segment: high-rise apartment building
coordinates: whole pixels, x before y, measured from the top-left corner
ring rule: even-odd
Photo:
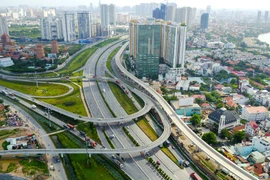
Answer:
[[[209,18],[209,14],[207,13],[203,13],[201,16],[200,27],[202,30],[206,30],[208,28]]]
[[[211,12],[211,6],[209,4],[206,9],[206,13],[210,14]]]
[[[40,20],[41,34],[42,39],[47,40],[62,40],[63,38],[63,32],[62,21],[60,19],[44,18]]]
[[[90,29],[91,20],[90,13],[88,12],[78,12],[77,15],[78,23],[79,39],[86,39],[91,37],[91,27]]]
[[[62,21],[63,33],[64,41],[68,41],[67,42],[76,40],[75,25],[75,16],[73,12],[65,12],[63,15]]]
[[[258,11],[257,16],[257,22],[260,22],[261,21],[261,17],[262,13],[261,11]]]
[[[1,17],[0,15],[0,36],[4,34],[5,33],[9,35],[8,25],[6,17]]]
[[[152,21],[144,22],[140,22],[133,20],[130,23],[130,40],[129,47],[130,53],[134,58],[136,66],[136,72],[138,77],[146,77],[154,79],[158,77],[159,64],[159,60],[163,59],[165,64],[167,65],[167,69],[172,69],[179,73],[181,69],[184,69],[185,58],[186,40],[186,28],[185,24],[180,25],[178,24],[173,24],[169,22],[156,22]],[[178,68],[178,63],[181,68]]]
[[[187,19],[187,8],[185,7],[181,7],[183,8],[178,8],[176,9],[175,22],[180,23],[186,23]]]
[[[135,15],[143,17],[152,17],[153,13],[153,9],[154,10],[159,7],[159,4],[157,3],[140,3],[140,4],[135,6]]]
[[[108,5],[106,4],[101,4],[100,8],[101,22],[102,36],[109,36],[113,34],[115,30],[116,22],[115,7],[116,6],[112,4]]]
[[[185,61],[186,45],[186,40],[187,28],[185,24],[181,24],[180,29],[180,33],[179,48],[178,46],[179,52],[178,50],[179,54],[179,59],[178,64],[182,65],[181,66],[181,69],[184,69]]]
[[[161,19],[165,20],[166,16],[166,12],[167,6],[165,4],[161,4],[160,7],[161,8],[155,8],[157,9],[153,10],[153,16],[152,17],[156,19]]]
[[[268,22],[269,15],[269,11],[265,11],[264,17],[264,21],[267,22]]]
[[[173,5],[167,5],[166,17],[166,21],[175,21],[175,17],[176,9],[177,6]]]
[[[185,23],[188,28],[192,26],[194,24],[196,16],[197,9],[196,8],[186,7],[181,7],[183,8],[178,8],[176,9],[175,18],[175,22],[180,23]]]

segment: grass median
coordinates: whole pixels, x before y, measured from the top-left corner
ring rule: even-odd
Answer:
[[[128,115],[133,114],[137,112],[138,112],[138,110],[135,106],[132,101],[119,86],[113,83],[109,83],[111,82],[108,83],[113,93],[117,99],[120,104],[124,109]]]
[[[115,74],[115,73],[112,68],[111,65],[111,63],[112,59],[119,50],[121,47],[117,47],[109,56],[107,61],[106,64],[107,69],[113,74]]]
[[[67,83],[72,86],[73,86],[74,90],[72,93],[62,97],[57,98],[45,99],[38,99],[40,100],[53,105],[57,107],[61,108],[70,112],[84,116],[87,116],[87,114],[83,103],[81,98],[81,94],[78,86],[75,85],[71,83]]]
[[[42,83],[38,83],[38,87],[36,87],[36,83],[32,82],[13,81],[8,81],[0,79],[0,83],[2,87],[3,86],[20,92],[31,95],[38,96],[55,96],[67,93],[69,91],[69,87],[63,85],[57,84]]]

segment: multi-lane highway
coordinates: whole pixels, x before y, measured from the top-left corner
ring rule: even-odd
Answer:
[[[118,52],[115,57],[116,63],[120,71],[124,73],[126,77],[132,81],[139,87],[156,101],[157,101],[162,108],[167,114],[171,121],[175,123],[178,128],[200,149],[205,152],[208,156],[212,158],[221,165],[227,169],[238,177],[244,180],[249,179],[258,179],[250,173],[246,171],[229,160],[210,146],[206,143],[191,130],[190,129],[177,115],[173,109],[166,101],[163,97],[150,87],[148,86],[142,81],[126,70],[123,66],[121,60],[121,56],[126,47],[127,47],[128,43],[126,43]]]

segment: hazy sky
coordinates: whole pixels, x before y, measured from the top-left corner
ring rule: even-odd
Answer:
[[[270,8],[268,0],[171,0],[168,2],[177,2],[177,3],[179,7],[184,6],[190,6],[200,8],[204,8],[208,5],[211,5],[213,9],[214,8],[238,9],[253,9],[260,10],[258,9],[264,10],[268,7],[269,10]],[[7,6],[11,5],[14,6],[22,4],[26,4],[30,6],[72,6],[85,5],[89,6],[90,2],[91,4],[92,2],[95,7],[98,5],[99,0],[90,0],[92,1],[86,0],[0,0],[1,2],[5,1],[5,5]],[[146,2],[144,3],[153,2],[160,3],[165,1],[143,0],[138,0],[140,1],[132,0],[101,0],[101,3],[112,3],[116,5],[117,6],[127,6],[125,5],[131,6],[137,4],[141,2]]]

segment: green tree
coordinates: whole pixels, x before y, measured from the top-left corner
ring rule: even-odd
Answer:
[[[233,140],[235,143],[239,143],[243,140],[244,140],[246,136],[245,137],[245,132],[243,131],[237,131],[239,132],[235,132],[233,136]]]
[[[216,144],[216,134],[212,133],[214,132],[210,132],[208,133],[204,133],[202,137],[202,138],[206,143],[210,144],[214,145],[212,144]]]
[[[228,130],[229,129],[224,128],[226,129],[223,129],[221,130],[220,137],[224,139],[225,138],[232,139],[232,136]]]
[[[200,125],[201,121],[201,117],[197,114],[195,114],[191,117],[190,122],[191,122],[193,126],[197,126]]]

